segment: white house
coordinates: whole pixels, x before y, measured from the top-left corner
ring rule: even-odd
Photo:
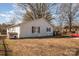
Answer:
[[[26,21],[22,23],[16,25],[10,26],[7,30],[7,34],[8,38],[12,38],[16,37],[19,38],[32,37],[38,37],[49,36],[53,36],[53,28],[51,24],[44,19],[42,18],[43,19],[39,19],[30,21]]]

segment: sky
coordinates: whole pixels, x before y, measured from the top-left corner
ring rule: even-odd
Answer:
[[[13,9],[13,4],[9,4],[3,3],[5,4],[1,3],[0,4],[0,12],[5,12],[9,11]]]
[[[16,3],[0,3],[0,24],[5,23],[9,23],[12,19],[16,20],[17,23],[21,22],[19,21],[22,20],[22,17],[25,12],[25,10],[21,9],[19,6],[18,7]],[[53,16],[57,17],[57,15],[55,14],[57,7],[56,6],[50,11],[53,11],[54,16],[53,14]],[[51,22],[56,24],[57,22],[58,21],[53,21]],[[56,19],[57,19],[57,18],[56,17]],[[78,17],[78,19],[79,19],[79,18]]]
[[[0,3],[0,23],[8,22],[9,21],[8,17],[9,19],[9,14],[7,13],[9,13],[14,9],[13,4],[8,4],[6,3],[2,4],[4,3]]]
[[[25,11],[23,9],[19,8],[20,7],[16,5],[18,4],[12,3],[0,3],[0,24],[4,23],[8,23],[14,18],[15,21],[16,19],[18,23],[20,19],[21,21],[22,17],[22,16]]]
[[[25,12],[26,11],[22,9],[18,6],[17,5],[16,3],[0,3],[0,24],[5,23],[9,23],[12,19],[17,21],[15,22],[17,23],[21,22],[19,21],[22,20],[22,17]],[[50,11],[53,11],[54,15],[53,16],[57,17],[55,13],[57,8],[56,6]],[[51,22],[56,24],[58,22],[53,21]],[[57,19],[57,18],[56,17],[56,19]]]
[[[13,3],[0,3],[0,24],[4,23],[8,23],[6,24],[10,23],[10,22],[13,18],[14,22],[15,20],[17,24],[18,23],[21,22],[23,14],[25,13],[25,10],[21,9],[18,5],[17,7],[17,4]],[[56,16],[57,17],[55,13],[56,11],[57,6],[56,8],[56,6],[52,8],[54,9],[50,10],[55,14],[52,16]],[[52,21],[52,23],[56,24],[58,22]]]
[[[0,3],[0,23],[3,24],[1,23],[6,23],[11,22],[9,21],[13,19],[14,16],[15,20],[17,19],[18,20],[22,18],[21,16],[23,12],[24,14],[24,11],[20,8],[16,5],[18,4],[13,3],[15,4],[11,3]],[[17,22],[18,22],[18,21],[17,20]]]

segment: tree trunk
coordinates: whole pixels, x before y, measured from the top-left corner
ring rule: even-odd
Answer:
[[[71,13],[72,4],[70,4],[70,8],[69,19],[69,33],[73,32],[71,31],[72,27],[72,11]]]
[[[69,23],[69,31],[71,34],[72,30],[71,32],[72,26],[72,20],[70,18]]]

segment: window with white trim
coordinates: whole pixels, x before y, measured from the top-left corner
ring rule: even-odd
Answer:
[[[38,27],[32,26],[32,33],[40,33],[40,27]]]

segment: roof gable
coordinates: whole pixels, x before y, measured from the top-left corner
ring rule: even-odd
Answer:
[[[41,20],[46,22],[52,27],[54,26],[49,22],[51,21],[46,20],[43,18],[39,19],[33,20],[30,21],[26,21],[15,25],[13,25],[8,28],[17,27],[15,26],[20,26],[22,24],[30,23],[36,21]],[[40,22],[41,21],[39,21],[39,22]]]

